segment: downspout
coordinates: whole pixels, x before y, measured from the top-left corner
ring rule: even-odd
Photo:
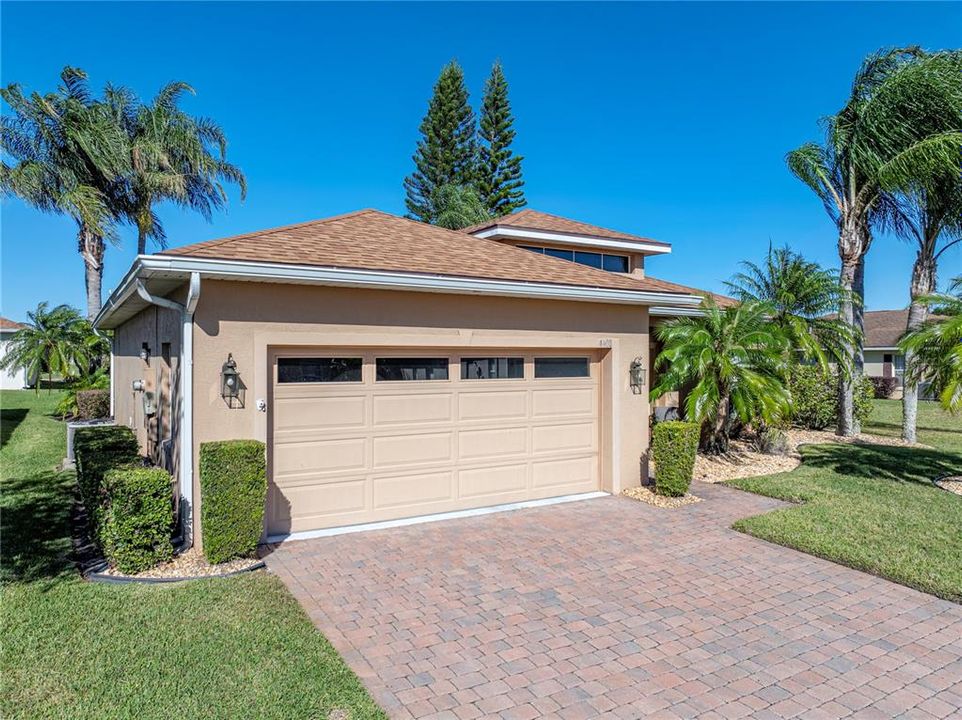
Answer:
[[[193,543],[193,406],[192,398],[193,372],[193,317],[199,300],[201,288],[201,280],[199,272],[192,272],[190,276],[188,294],[184,305],[168,299],[151,295],[140,278],[136,279],[136,289],[139,296],[148,303],[180,312],[182,333],[180,359],[180,415],[178,425],[180,436],[180,453],[179,476],[182,538],[181,551],[189,549]]]

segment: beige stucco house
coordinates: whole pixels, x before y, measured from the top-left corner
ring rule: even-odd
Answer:
[[[649,330],[656,318],[694,312],[702,299],[697,290],[648,276],[645,259],[671,250],[663,243],[528,210],[461,231],[449,231],[371,209],[340,216],[181,247],[137,258],[96,319],[97,328],[114,330],[112,400],[115,421],[135,429],[145,451],[175,474],[186,534],[200,543],[199,445],[215,439],[254,438],[267,443],[269,484],[264,538],[313,537],[341,527],[600,492],[615,493],[646,478],[650,411],[648,398],[651,352]],[[237,371],[237,397],[223,391],[225,364]]]

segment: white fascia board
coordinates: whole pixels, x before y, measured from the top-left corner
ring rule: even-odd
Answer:
[[[476,237],[487,239],[496,237],[523,240],[534,240],[566,245],[596,247],[600,249],[610,249],[647,254],[669,254],[671,250],[670,246],[634,241],[628,241],[585,235],[574,235],[538,230],[501,226],[495,226],[472,234]]]
[[[672,304],[695,307],[701,303],[702,297],[694,295],[517,281],[474,278],[311,266],[269,264],[256,262],[155,255],[139,256],[120,285],[111,295],[95,322],[98,327],[107,322],[110,316],[136,289],[136,281],[156,273],[166,275],[183,274],[185,281],[191,272],[199,272],[204,278],[268,282],[282,282],[379,289],[461,294],[474,294],[639,305]]]
[[[698,307],[670,307],[654,306],[649,308],[649,315],[659,317],[693,316],[694,317],[702,316],[705,313]]]

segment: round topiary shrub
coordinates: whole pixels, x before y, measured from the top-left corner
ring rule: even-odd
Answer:
[[[684,496],[688,491],[693,475],[694,466],[700,435],[700,424],[680,421],[669,421],[656,424],[653,429],[652,444],[652,458],[656,466],[655,477],[655,494],[676,497]]]

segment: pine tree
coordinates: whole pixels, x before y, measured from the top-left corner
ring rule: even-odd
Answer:
[[[499,216],[511,213],[527,204],[524,197],[521,164],[523,158],[513,153],[510,146],[516,134],[513,128],[513,118],[508,97],[508,86],[500,62],[496,62],[485,85],[480,120],[480,136],[482,141],[479,148],[476,186],[483,203],[492,216]]]
[[[406,194],[405,201],[410,217],[425,222],[433,222],[432,195],[436,188],[444,185],[473,186],[476,157],[476,127],[474,114],[469,104],[462,69],[455,60],[442,69],[426,114],[420,126],[421,137],[414,155],[415,171],[403,181]]]

